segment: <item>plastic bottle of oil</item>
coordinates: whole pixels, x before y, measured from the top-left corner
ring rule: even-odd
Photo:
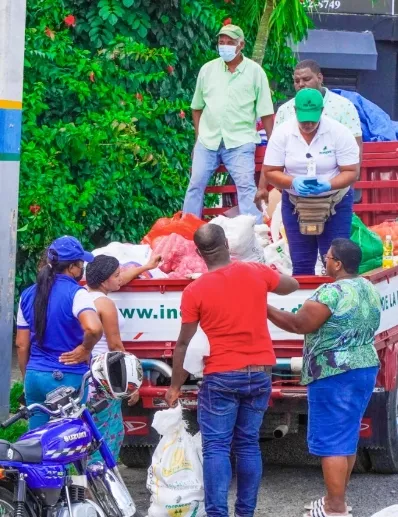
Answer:
[[[383,256],[382,267],[386,269],[394,266],[394,247],[391,236],[387,235],[385,240],[383,244]]]

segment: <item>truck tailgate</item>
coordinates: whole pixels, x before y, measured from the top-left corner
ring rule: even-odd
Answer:
[[[183,290],[190,281],[184,280],[137,280],[112,295],[126,322],[122,335],[123,342],[133,345],[134,350],[146,348],[146,344],[156,348],[156,343],[163,344],[167,343],[167,348],[174,344],[177,339],[181,323],[180,312],[181,295]],[[379,332],[380,337],[398,326],[397,310],[398,298],[398,267],[387,270],[377,270],[363,275],[374,283],[381,295],[383,312]],[[321,284],[331,280],[324,277],[300,277],[300,290],[288,296],[280,296],[269,293],[269,303],[281,309],[296,312]],[[271,336],[277,347],[283,343],[301,342],[303,337],[285,332],[269,324]]]

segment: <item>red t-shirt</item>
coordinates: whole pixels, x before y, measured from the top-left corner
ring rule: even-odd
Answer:
[[[199,321],[210,342],[210,356],[205,359],[205,374],[215,373],[239,369],[251,365],[273,365],[276,361],[271,339],[267,324],[267,293],[274,290],[278,286],[280,277],[278,273],[266,266],[255,263],[234,262],[229,265],[213,271],[206,273],[187,287],[183,292],[181,309],[182,315],[182,323],[191,323]]]

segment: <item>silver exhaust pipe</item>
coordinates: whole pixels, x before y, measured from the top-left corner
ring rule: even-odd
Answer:
[[[162,361],[154,359],[140,359],[141,364],[144,371],[156,371],[158,372],[167,378],[171,378],[172,374],[172,368],[166,363]]]
[[[274,430],[273,434],[274,438],[279,439],[283,438],[287,434],[289,430],[289,426],[285,424],[279,426]]]

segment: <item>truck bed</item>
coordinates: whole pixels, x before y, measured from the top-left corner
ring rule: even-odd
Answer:
[[[125,318],[125,324],[122,335],[122,339],[129,351],[136,353],[139,357],[164,359],[172,357],[172,351],[180,329],[181,320],[180,315],[180,306],[182,291],[192,281],[186,280],[163,280],[136,280],[124,287],[118,292],[111,295]],[[398,302],[398,266],[387,270],[378,269],[363,275],[375,284],[382,298],[383,309],[381,322],[376,341],[376,345],[379,349],[387,345],[390,339],[398,334],[397,306]],[[300,284],[300,290],[288,296],[269,295],[269,303],[281,309],[296,312],[321,284],[332,281],[327,277],[307,276],[297,278]],[[287,333],[270,324],[270,332],[276,349],[283,347],[283,357],[286,353],[300,356],[302,347],[302,336]]]

